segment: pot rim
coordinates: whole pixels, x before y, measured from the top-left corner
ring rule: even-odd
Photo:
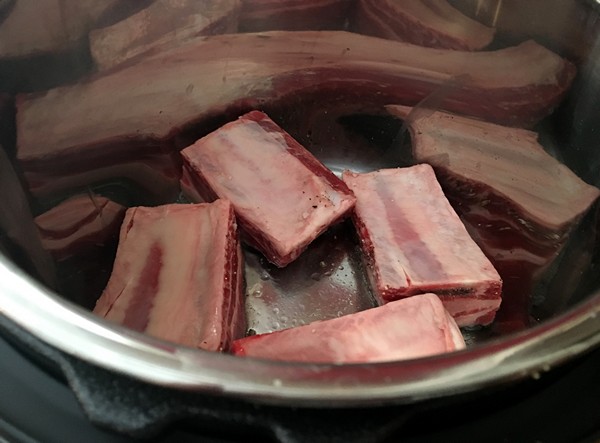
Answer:
[[[179,346],[110,323],[62,298],[32,279],[7,258],[0,254],[0,313],[28,332],[55,348],[87,362],[151,384],[192,391],[235,396],[278,405],[341,407],[408,403],[473,391],[500,383],[527,377],[536,379],[556,365],[592,349],[600,344],[600,290],[561,315],[521,332],[487,342],[459,352],[425,358],[395,362],[343,365],[275,362],[216,353]]]

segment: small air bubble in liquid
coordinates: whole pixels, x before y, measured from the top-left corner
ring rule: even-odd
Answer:
[[[312,274],[311,274],[310,278],[316,281],[319,281],[321,277],[320,273],[314,273]]]
[[[343,312],[342,311],[338,311],[337,313],[337,317],[341,317],[343,314]]]
[[[344,266],[342,265],[340,265],[338,269],[340,270],[344,270]]]
[[[323,275],[327,276],[331,276],[333,272],[330,270],[327,271],[323,273],[325,274]]]
[[[252,295],[257,298],[261,298],[262,296],[262,291],[261,289],[257,289],[253,291]]]
[[[298,325],[298,321],[296,319],[292,319],[291,321],[291,325],[294,327],[296,327]]]
[[[273,329],[276,330],[280,328],[281,326],[279,322],[274,322],[272,326]]]
[[[306,321],[302,319],[299,323],[301,324],[299,325],[306,325]]]
[[[288,320],[288,317],[286,316],[281,316],[280,320],[282,324],[286,324]]]
[[[265,271],[261,272],[260,276],[261,280],[268,280],[270,277],[269,273]]]
[[[278,307],[274,307],[273,309],[273,313],[277,315],[278,314],[280,313],[280,309]]]
[[[322,261],[321,262],[320,260],[319,265],[321,268],[325,268],[327,266],[326,262]]]

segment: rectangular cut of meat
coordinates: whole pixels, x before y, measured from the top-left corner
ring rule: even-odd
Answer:
[[[424,294],[392,302],[382,306],[328,320],[314,322],[310,324],[271,333],[246,337],[235,341],[232,346],[232,351],[235,355],[274,360],[319,363],[360,363],[390,361],[418,358],[465,349],[465,342],[458,327],[453,319],[444,308],[438,297],[433,294]]]
[[[432,49],[339,31],[298,31],[224,35],[197,38],[177,48],[142,59],[137,63],[93,77],[83,83],[53,89],[42,94],[20,96],[17,101],[17,157],[33,194],[46,194],[85,184],[86,176],[103,164],[102,179],[110,179],[112,167],[127,168],[186,145],[218,127],[218,123],[257,108],[263,109],[279,122],[286,122],[286,109],[309,115],[312,108],[321,110],[329,105],[374,110],[382,114],[384,105],[391,103],[415,104],[457,76],[469,74],[464,84],[450,91],[441,106],[453,111],[501,122],[528,125],[549,112],[560,102],[576,71],[572,64],[533,42],[491,52],[463,52]],[[276,115],[270,112],[275,109],[284,109]],[[193,127],[193,138],[186,133]],[[69,177],[78,173],[71,184]]]
[[[385,0],[358,0],[356,17],[358,32],[389,39],[403,41],[428,47],[463,50],[476,50],[484,48],[491,43],[495,33],[494,29],[486,26],[472,19],[453,7],[447,0],[413,0],[407,1]]]
[[[37,0],[18,0],[10,10],[4,21],[0,21],[0,59],[25,57],[45,53],[63,52],[70,49],[86,38],[89,31],[109,15],[118,16],[119,9],[130,8],[127,1],[121,0],[46,0],[41,2]]]
[[[240,30],[244,32],[252,32],[272,30],[311,30],[342,29],[351,5],[351,0],[242,0],[242,14],[240,20]]]
[[[36,217],[34,221],[39,231],[43,247],[53,255],[55,259],[62,260],[86,251],[96,246],[100,246],[116,238],[127,208],[102,196],[91,194],[85,194],[71,197],[48,211]]]
[[[149,52],[156,52],[174,47],[196,36],[235,32],[237,28],[240,6],[240,0],[157,0],[149,6],[124,20],[105,28],[94,30],[90,33],[90,45],[92,56],[100,69],[106,69]]]
[[[504,281],[503,304],[496,321],[501,327],[520,329],[528,325],[529,302],[533,285],[540,274],[557,257],[574,226],[600,195],[599,189],[585,183],[564,165],[548,154],[538,142],[536,133],[526,130],[506,127],[445,113],[424,110],[420,112],[403,106],[389,106],[388,110],[408,123],[412,137],[413,153],[416,161],[431,164],[446,194],[473,237],[493,263]]]
[[[207,200],[217,197],[231,200],[239,222],[245,234],[245,240],[264,254],[268,260],[281,268],[291,262],[320,234],[329,226],[344,217],[354,206],[355,198],[344,183],[288,134],[279,127],[265,113],[253,111],[213,132],[181,152],[184,159],[183,190],[193,187],[190,197],[198,195]]]
[[[232,205],[223,199],[210,204],[166,205],[152,208],[138,207],[128,209],[121,230],[119,245],[111,277],[105,290],[97,302],[94,313],[108,320],[156,337],[183,345],[213,351],[227,350],[230,342],[244,334],[244,303],[242,289],[242,257]]]
[[[385,302],[421,293],[432,292],[438,295],[459,326],[468,326],[491,323],[501,302],[502,280],[490,262],[471,238],[444,195],[432,168],[428,165],[418,165],[408,168],[388,169],[362,174],[345,171],[343,178],[357,198],[354,220],[367,263],[367,271],[375,295]]]

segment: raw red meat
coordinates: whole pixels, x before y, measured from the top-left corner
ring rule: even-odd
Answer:
[[[359,32],[379,37],[407,42],[428,47],[463,50],[476,50],[484,48],[491,43],[495,32],[493,28],[487,27],[463,14],[445,0],[411,0],[407,1],[385,0],[358,0],[356,19]]]
[[[153,53],[178,46],[196,36],[235,32],[237,30],[239,14],[241,5],[240,0],[157,0],[146,8],[120,22],[108,27],[95,30],[90,33],[90,45],[92,55],[99,69],[106,69],[144,54]]]
[[[94,312],[110,321],[153,336],[184,345],[214,351],[227,350],[232,339],[240,337],[244,330],[244,305],[242,287],[242,257],[232,205],[224,199],[210,204],[167,205],[152,208],[138,207],[128,209],[121,230],[120,241],[110,281],[96,305]]]
[[[490,262],[471,238],[444,195],[432,169],[429,165],[419,165],[408,168],[388,169],[362,174],[345,171],[343,178],[358,199],[353,218],[367,262],[367,272],[375,295],[383,302],[423,293],[432,292],[438,295],[459,326],[468,326],[491,323],[501,302],[502,280]]]
[[[506,127],[441,112],[425,111],[411,113],[411,109],[403,106],[389,106],[389,111],[407,121],[412,136],[413,152],[416,161],[428,163],[433,166],[447,196],[461,217],[471,235],[490,259],[504,280],[503,306],[498,314],[496,324],[510,323],[510,328],[519,329],[527,326],[530,299],[532,287],[540,273],[557,257],[574,226],[600,195],[599,189],[585,183],[564,165],[545,152],[537,140],[537,134],[526,130]]]
[[[281,124],[291,110],[303,115],[330,105],[360,112],[383,112],[384,104],[399,103],[414,104],[458,75],[468,73],[468,81],[450,92],[442,105],[452,110],[498,121],[528,124],[547,114],[561,100],[574,75],[573,65],[533,42],[493,52],[477,53],[436,50],[342,32],[298,32],[224,35],[198,38],[175,49],[145,58],[137,63],[92,79],[85,83],[53,89],[43,94],[20,96],[17,105],[18,158],[32,192],[36,195],[55,193],[73,186],[83,186],[92,179],[105,180],[124,175],[140,180],[150,188],[155,177],[165,177],[163,188],[173,184],[176,169],[168,155],[219,126],[216,116],[234,117],[251,109],[280,110],[270,114]],[[306,134],[310,127],[303,127],[293,134]],[[128,174],[134,164],[138,169]]]
[[[132,2],[121,0],[46,0],[42,1],[34,0],[17,0],[4,21],[0,21],[0,59],[12,59],[44,54],[58,53],[72,50],[85,40],[90,29],[106,21],[109,17],[114,18],[122,17],[135,7],[137,2]],[[143,5],[144,1],[138,2]]]
[[[242,13],[240,21],[240,31],[251,32],[271,30],[313,30],[342,29],[351,5],[351,0],[242,0]]]
[[[43,247],[48,251],[58,260],[63,260],[94,247],[108,242],[116,236],[123,220],[126,208],[102,196],[91,194],[85,194],[71,197],[48,211],[36,217],[34,221],[39,231]]]
[[[275,360],[321,363],[358,363],[390,361],[417,358],[459,350],[465,348],[465,342],[455,322],[445,309],[437,296],[433,294],[424,294],[393,302],[378,307],[333,319],[271,333],[246,337],[235,341],[232,346],[232,352],[237,355]]]
[[[192,199],[198,196],[209,201],[215,198],[225,198],[232,202],[240,225],[245,234],[245,240],[264,254],[268,260],[281,268],[291,262],[320,234],[329,226],[344,217],[354,206],[355,198],[344,183],[288,134],[279,127],[265,113],[253,111],[213,132],[182,151],[184,166],[182,187]]]

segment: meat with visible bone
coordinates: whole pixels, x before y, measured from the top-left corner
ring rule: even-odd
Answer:
[[[275,360],[320,363],[360,363],[390,361],[417,358],[450,352],[465,348],[465,342],[458,327],[453,319],[444,308],[438,297],[433,294],[424,294],[388,303],[382,306],[329,320],[314,322],[310,324],[271,333],[251,336],[236,340],[232,346],[232,351],[235,355]]]
[[[332,224],[344,217],[354,207],[355,199],[345,184],[288,134],[274,123],[266,114],[254,110],[206,136],[182,151],[184,166],[182,187],[192,199],[201,196],[205,201],[224,197],[232,202],[239,224],[245,235],[244,240],[263,253],[267,259],[281,268],[292,262],[320,234]]]
[[[560,102],[576,71],[572,64],[533,42],[492,52],[468,53],[430,49],[343,32],[299,32],[225,35],[194,39],[178,48],[142,60],[138,63],[79,84],[53,89],[44,94],[21,96],[17,103],[18,158],[33,195],[43,195],[86,184],[92,177],[97,180],[123,175],[131,167],[153,159],[158,164],[163,164],[162,158],[217,127],[215,116],[234,117],[255,108],[264,109],[280,124],[291,109],[307,116],[311,110],[335,106],[358,112],[382,112],[384,104],[399,103],[414,104],[455,77],[468,73],[468,80],[448,94],[441,106],[454,111],[502,122],[529,124],[546,115]],[[168,175],[151,168],[146,170],[169,179]],[[305,127],[293,133],[296,137],[310,129]],[[192,125],[194,137],[185,137]]]
[[[366,269],[375,295],[384,303],[401,298],[429,292],[437,294],[460,327],[491,323],[501,302],[502,280],[490,262],[471,238],[444,195],[431,166],[423,164],[408,168],[388,169],[360,174],[344,171],[343,178],[357,198],[353,220],[356,226],[367,265]]]
[[[351,0],[242,0],[242,14],[240,20],[240,30],[244,32],[251,32],[271,30],[313,30],[342,29],[351,5]]]
[[[412,0],[406,1],[384,0],[358,0],[356,17],[358,32],[389,39],[403,41],[427,47],[462,50],[479,50],[490,44],[493,39],[495,30],[480,23],[470,18],[455,8],[446,0]]]
[[[166,205],[152,208],[138,207],[128,209],[121,230],[119,245],[111,277],[105,290],[95,306],[94,313],[108,320],[168,341],[212,351],[228,350],[230,342],[244,334],[244,304],[242,286],[242,257],[232,205],[223,199],[210,204]]]
[[[92,56],[100,69],[106,69],[142,55],[175,47],[196,36],[235,32],[237,30],[239,13],[241,5],[240,0],[157,0],[149,6],[124,20],[105,28],[94,30],[90,33],[90,45]]]
[[[411,132],[415,161],[431,164],[446,194],[474,239],[494,264],[504,282],[503,304],[496,319],[499,328],[522,329],[529,323],[528,313],[532,288],[538,276],[557,257],[574,226],[600,195],[600,190],[584,182],[565,166],[548,154],[538,142],[536,133],[522,129],[510,128],[446,113],[423,110],[411,113],[412,108],[401,106],[389,106],[388,110],[408,123]]]
[[[99,245],[103,245],[116,237],[123,220],[126,211],[125,207],[102,196],[91,194],[85,194],[71,197],[48,211],[36,217],[34,221],[39,231],[43,247],[52,254],[54,258],[60,261]]]

